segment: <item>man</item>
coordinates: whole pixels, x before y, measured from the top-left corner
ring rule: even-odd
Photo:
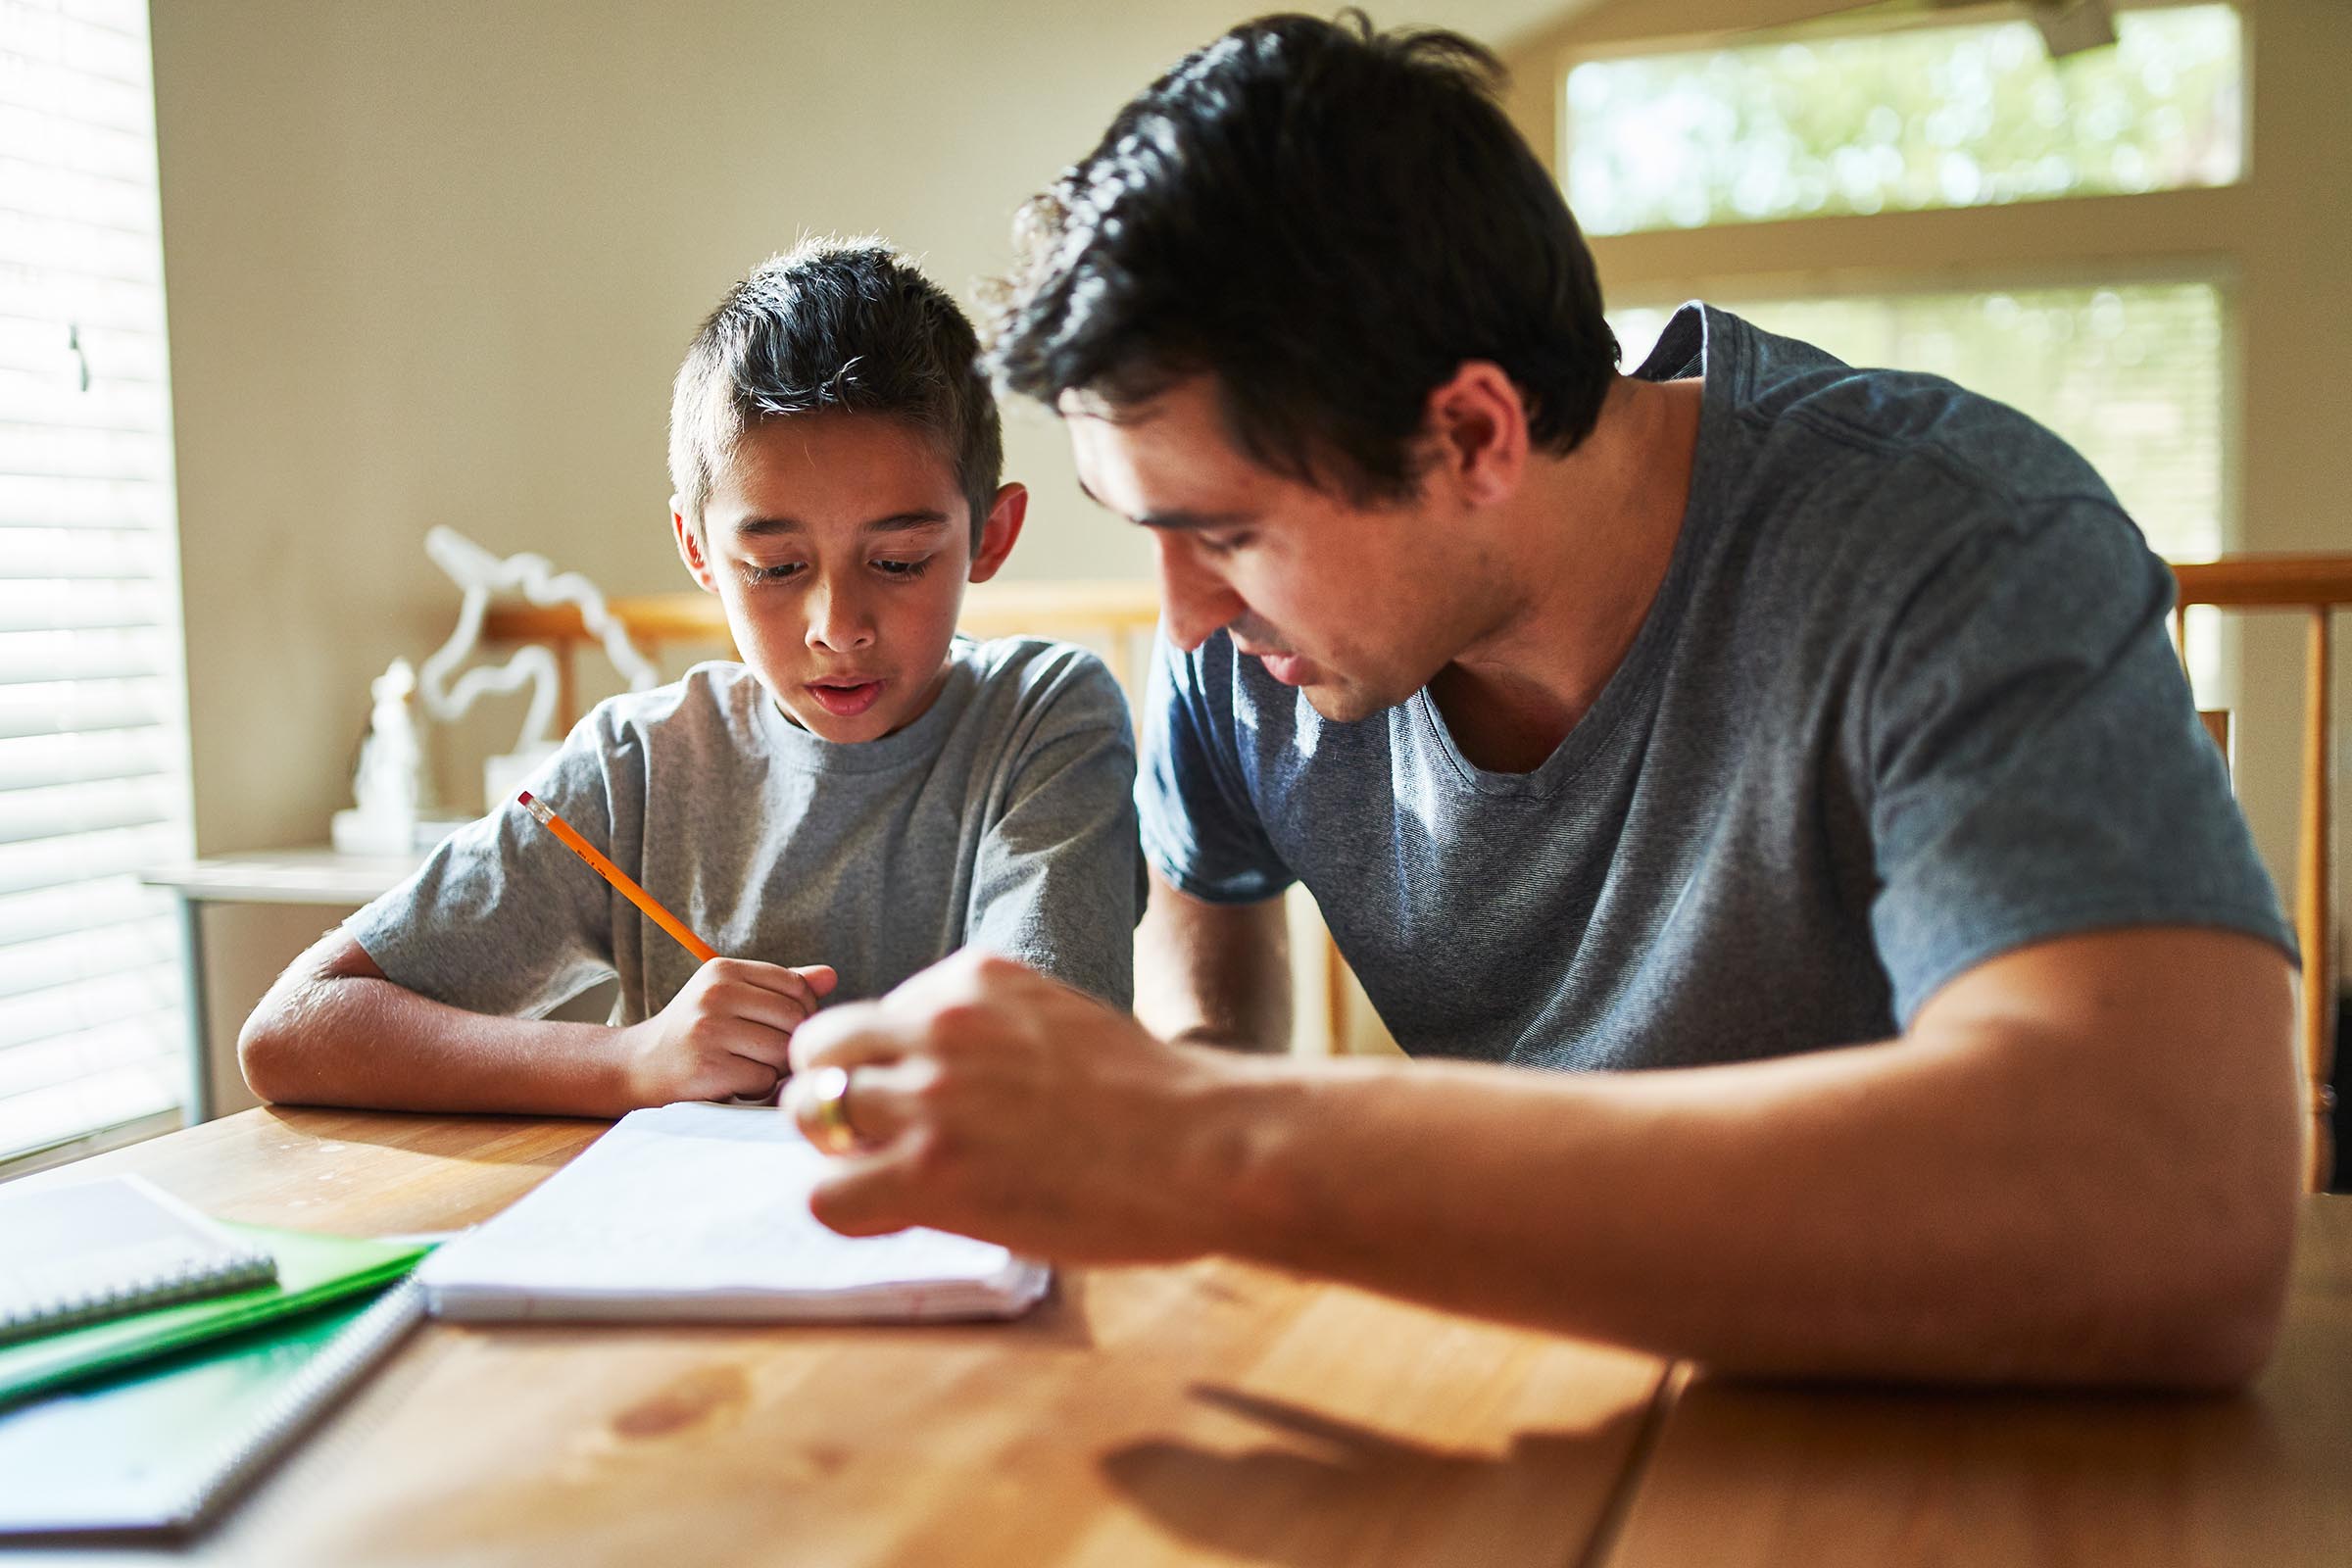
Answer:
[[[876,1004],[819,1015],[795,1039],[796,1113],[849,1151],[816,1210],[852,1233],[937,1224],[1071,1261],[1240,1254],[1463,1309],[1770,1374],[2229,1386],[2263,1362],[2283,1298],[2299,1166],[2289,940],[2163,634],[2171,581],[2091,469],[2030,420],[1931,377],[1856,370],[1709,308],[1686,308],[1639,371],[1618,375],[1590,257],[1555,188],[1493,104],[1493,61],[1466,41],[1291,18],[1245,24],[1177,65],[1028,216],[1028,261],[997,307],[998,372],[1062,412],[1088,492],[1153,534],[1166,612],[1139,795],[1153,881],[1136,1024],[1003,962],[954,958]],[[1280,1041],[1280,890],[1303,879],[1396,1037],[1420,1062],[1295,1062],[1205,1049]]]

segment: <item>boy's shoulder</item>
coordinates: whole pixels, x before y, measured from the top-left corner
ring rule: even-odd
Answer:
[[[749,667],[736,662],[714,661],[695,665],[678,679],[654,688],[621,693],[602,701],[581,720],[572,739],[606,755],[634,750],[698,750],[716,748],[738,750],[751,743],[760,722],[764,690]]]
[[[970,707],[1001,718],[1052,714],[1055,729],[1099,724],[1129,725],[1126,697],[1102,657],[1082,645],[1037,636],[1010,636],[982,640],[957,637],[953,656],[971,687]]]

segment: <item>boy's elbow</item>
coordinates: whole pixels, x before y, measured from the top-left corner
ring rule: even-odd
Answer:
[[[282,1005],[274,995],[265,1000],[246,1020],[237,1039],[238,1067],[250,1091],[265,1102],[281,1102],[292,1098],[287,1069],[291,1044]]]

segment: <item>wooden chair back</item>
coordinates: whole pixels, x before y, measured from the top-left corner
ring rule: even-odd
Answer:
[[[2173,567],[2180,589],[2175,616],[2176,645],[2182,646],[2188,608],[2207,605],[2234,612],[2295,611],[2307,618],[2307,647],[2295,927],[2303,956],[2302,1045],[2313,1121],[2309,1172],[2314,1188],[2325,1186],[2331,1162],[2334,953],[2330,867],[2332,768],[2331,628],[2333,612],[2352,601],[2352,553],[2239,557]],[[984,583],[968,592],[960,625],[979,638],[1021,633],[1058,637],[1090,646],[1102,657],[1140,710],[1141,685],[1159,610],[1153,585],[1141,581]],[[650,659],[680,645],[733,648],[719,603],[708,593],[680,592],[612,599],[608,604]],[[501,604],[485,614],[484,633],[493,642],[539,642],[555,651],[562,682],[560,713],[566,728],[579,714],[575,657],[591,642],[576,608]],[[1345,961],[1327,936],[1322,962],[1330,1050],[1347,1053],[1350,988]],[[2227,757],[2231,739],[2228,712],[2204,715]]]
[[[2312,1123],[2306,1177],[2314,1191],[2327,1188],[2331,1168],[2333,1029],[2336,1001],[2332,856],[2333,727],[2332,722],[2332,616],[2352,599],[2352,554],[2248,555],[2173,567],[2180,589],[2174,620],[2175,644],[2185,653],[2186,614],[2193,606],[2211,606],[2234,612],[2284,612],[2300,613],[2306,622],[2306,663],[2299,790],[2300,808],[2294,922],[2303,961],[2301,1012],[2303,1054]],[[2217,735],[2227,754],[2230,736],[2226,715]]]

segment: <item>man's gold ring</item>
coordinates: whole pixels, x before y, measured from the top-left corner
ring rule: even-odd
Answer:
[[[861,1142],[847,1113],[847,1098],[851,1085],[850,1071],[837,1066],[816,1067],[806,1074],[805,1102],[809,1107],[813,1128],[809,1141],[820,1151],[833,1156],[857,1152]]]

